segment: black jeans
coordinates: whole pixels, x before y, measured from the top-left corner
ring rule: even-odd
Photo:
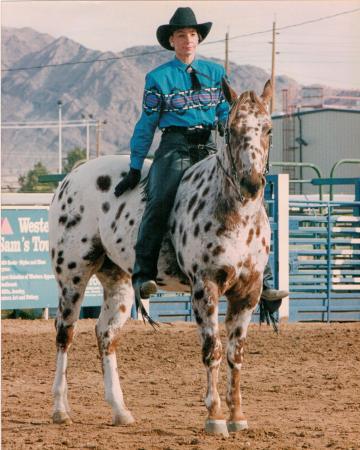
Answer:
[[[185,170],[212,153],[216,153],[216,147],[210,136],[210,131],[197,132],[187,135],[180,131],[174,130],[163,133],[159,147],[155,153],[154,160],[149,172],[146,188],[145,187],[147,202],[138,233],[137,243],[135,247],[136,257],[132,278],[133,284],[149,280],[155,280],[157,273],[157,264],[162,241],[167,228],[170,214],[180,182]]]

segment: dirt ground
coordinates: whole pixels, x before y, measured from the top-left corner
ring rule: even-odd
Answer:
[[[54,425],[51,420],[52,406],[51,389],[55,367],[55,333],[53,320],[46,321],[2,320],[2,446],[3,450],[42,449],[123,449],[168,450],[191,449],[195,450],[288,449],[360,449],[360,323],[338,324],[282,324],[280,335],[275,335],[269,327],[254,325],[250,326],[242,374],[242,392],[244,408],[250,429],[226,438],[206,435],[203,430],[206,412],[203,402],[206,384],[205,370],[202,365],[196,325],[186,323],[162,324],[159,332],[154,333],[150,327],[130,320],[125,326],[118,354],[119,368],[125,399],[137,421],[131,426],[111,427],[111,410],[104,400],[102,376],[94,332],[95,320],[79,320],[76,338],[69,354],[68,381],[73,424],[64,426]],[[221,371],[219,387],[221,398],[225,398],[226,370],[224,362]],[[223,325],[220,331],[225,344],[225,334]]]

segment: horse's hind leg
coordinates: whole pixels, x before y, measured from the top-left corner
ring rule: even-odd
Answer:
[[[130,315],[134,294],[130,276],[124,272],[106,257],[104,263],[98,272],[97,276],[102,284],[104,289],[104,302],[102,306],[100,315],[96,325],[96,332],[104,377],[105,399],[112,407],[113,417],[113,425],[123,425],[131,423],[134,421],[132,414],[125,405],[119,379],[116,355],[116,347],[120,330]]]
[[[57,350],[55,378],[53,385],[54,406],[53,419],[54,423],[70,423],[71,421],[69,414],[70,409],[68,404],[66,371],[67,367],[67,354],[73,339],[76,323],[79,317],[81,304],[83,299],[85,289],[91,274],[91,268],[83,266],[81,269],[78,264],[71,260],[65,261],[61,251],[60,251],[57,257],[58,267],[57,265],[56,276],[60,292],[59,303],[55,325],[57,331],[56,340]]]

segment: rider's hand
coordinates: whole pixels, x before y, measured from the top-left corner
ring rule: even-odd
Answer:
[[[137,169],[130,168],[130,170],[126,176],[116,185],[114,192],[115,196],[118,197],[123,194],[127,190],[135,188],[140,181],[141,177],[141,171]]]

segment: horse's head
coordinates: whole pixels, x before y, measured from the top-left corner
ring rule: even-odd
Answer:
[[[241,193],[243,197],[247,198],[256,196],[261,187],[265,185],[265,175],[267,163],[270,140],[271,128],[271,117],[269,111],[269,105],[272,95],[272,86],[270,81],[266,81],[262,94],[259,98],[254,91],[246,91],[239,96],[236,93],[223,78],[223,91],[226,99],[231,107],[226,128],[227,138],[227,149],[233,172],[236,171]]]

